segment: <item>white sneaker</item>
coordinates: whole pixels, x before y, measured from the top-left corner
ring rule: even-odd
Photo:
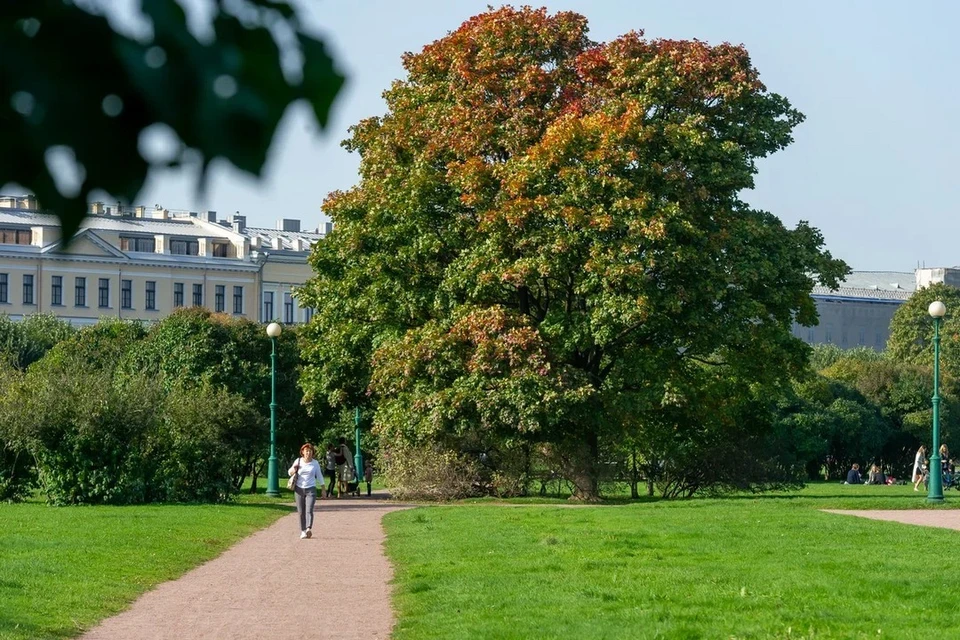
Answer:
[[[300,539],[305,539],[309,537],[307,531],[302,531],[300,535]]]
[[[312,530],[309,528],[308,528],[305,533],[305,537],[307,538],[311,538],[312,536]]]

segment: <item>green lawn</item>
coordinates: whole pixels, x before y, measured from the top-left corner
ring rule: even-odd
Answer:
[[[75,636],[100,620],[125,608],[137,596],[160,582],[173,579],[200,563],[214,557],[239,540],[290,512],[289,496],[275,500],[245,495],[234,505],[193,505],[53,508],[38,503],[0,504],[0,639],[66,638]]]
[[[709,500],[649,501],[637,504],[564,509],[553,506],[500,507],[485,503],[421,508],[387,515],[388,551],[396,566],[397,640],[431,638],[805,638],[912,638],[935,631],[950,638],[960,629],[960,532],[821,513],[820,508],[926,508],[923,496],[908,486],[877,487],[816,484],[800,492]],[[960,506],[960,492],[947,492],[948,506]]]

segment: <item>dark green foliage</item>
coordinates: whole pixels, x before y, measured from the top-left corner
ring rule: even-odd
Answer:
[[[13,454],[29,452],[28,461],[36,463],[37,481],[52,504],[225,501],[237,494],[245,476],[262,468],[268,449],[270,374],[269,363],[270,343],[261,325],[195,310],[180,311],[152,326],[149,331],[137,323],[107,320],[79,331],[49,351],[23,375],[10,367],[0,409],[0,463],[12,489],[3,489],[10,499],[22,494],[30,479],[12,471],[13,459],[20,466],[24,458]],[[287,330],[278,343],[279,454],[291,458],[308,429],[296,384],[298,354],[296,332]]]
[[[74,330],[69,323],[58,318],[52,313],[30,315],[19,321],[14,321],[5,315],[0,315],[0,355],[19,370],[24,370],[31,364],[39,360],[43,355],[57,344],[71,336]]]
[[[248,470],[243,452],[261,450],[268,437],[265,422],[259,412],[246,400],[221,388],[206,385],[189,390],[178,388],[167,395],[157,430],[153,437],[153,452],[151,463],[156,469],[151,482],[151,501],[178,502],[218,502],[230,499],[237,491]]]
[[[274,133],[289,104],[305,99],[321,127],[326,125],[330,107],[343,82],[322,44],[303,27],[290,3],[283,0],[207,0],[201,4],[211,12],[213,39],[200,38],[188,27],[184,11],[176,0],[143,0],[138,4],[149,24],[145,37],[133,39],[114,31],[107,19],[75,4],[58,0],[2,3],[0,10],[0,126],[4,133],[5,152],[0,159],[0,184],[15,182],[36,193],[42,205],[62,218],[65,236],[70,238],[84,217],[90,193],[97,188],[129,202],[139,193],[151,166],[177,166],[188,161],[199,165],[201,186],[208,163],[221,157],[247,173],[260,175]],[[56,147],[73,156],[82,169],[83,181],[72,191],[60,191],[46,163],[46,151]],[[145,159],[138,150],[143,130],[158,123],[168,128],[182,143],[170,157]]]
[[[36,458],[40,487],[52,504],[130,504],[153,500],[153,467],[158,462],[154,440],[162,397],[156,385],[146,377],[115,387],[108,371],[78,370],[68,374],[45,377],[28,376],[27,383],[30,387],[30,410],[35,422],[30,437],[30,449]]]

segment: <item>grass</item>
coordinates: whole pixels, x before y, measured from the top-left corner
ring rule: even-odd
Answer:
[[[259,495],[243,495],[236,505],[165,505],[114,507],[49,507],[37,502],[13,505],[0,504],[0,639],[66,638],[76,636],[101,619],[124,609],[132,600],[155,585],[177,577],[197,565],[216,556],[237,541],[290,512],[288,491],[282,498],[272,500]],[[230,588],[246,588],[243,584]]]
[[[960,629],[960,557],[954,552],[960,538],[959,532],[822,513],[820,508],[925,508],[924,495],[907,486],[876,487],[815,484],[798,492],[684,501],[647,501],[626,505],[563,509],[554,506],[494,507],[484,503],[422,508],[387,515],[388,551],[396,566],[397,639],[454,638],[907,638],[929,633],[930,629]],[[949,491],[947,507],[960,506],[960,494]]]

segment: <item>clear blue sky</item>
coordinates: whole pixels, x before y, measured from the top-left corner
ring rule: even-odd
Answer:
[[[531,4],[556,10],[574,10],[588,17],[592,39],[603,42],[632,29],[643,29],[648,37],[695,38],[712,42],[744,43],[768,88],[789,98],[808,118],[795,132],[795,144],[761,163],[755,190],[743,195],[751,205],[771,211],[789,226],[806,219],[823,232],[829,250],[858,270],[911,270],[919,264],[949,266],[960,264],[960,182],[954,177],[960,164],[960,131],[958,127],[960,42],[954,31],[960,22],[960,4],[948,0],[908,2],[870,1],[698,1],[572,0]],[[362,118],[383,113],[382,91],[403,72],[399,59],[404,51],[417,51],[487,7],[487,0],[360,0],[353,2],[301,1],[305,18],[324,36],[348,81],[328,130],[319,134],[301,106],[291,108],[274,143],[265,179],[258,183],[228,166],[215,166],[205,201],[197,200],[193,179],[171,171],[154,174],[138,202],[180,209],[215,209],[223,215],[239,210],[253,226],[271,226],[280,217],[300,218],[309,229],[324,221],[319,207],[328,191],[353,186],[359,159],[339,147],[348,127]]]

